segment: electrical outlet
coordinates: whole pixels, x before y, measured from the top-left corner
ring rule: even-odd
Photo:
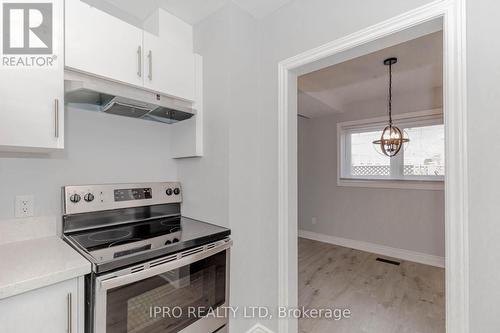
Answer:
[[[311,222],[314,226],[315,225],[317,224],[317,218],[316,217],[312,217]]]
[[[15,216],[18,217],[30,217],[34,216],[34,196],[32,195],[23,195],[21,196],[16,196],[15,207]]]

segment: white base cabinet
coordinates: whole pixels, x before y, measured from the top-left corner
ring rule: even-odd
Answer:
[[[44,333],[84,333],[84,295],[83,278],[76,278],[0,300],[0,332],[17,333],[25,333],[29,332]]]

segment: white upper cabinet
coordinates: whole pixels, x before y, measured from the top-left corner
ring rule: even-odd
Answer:
[[[149,89],[176,97],[192,101],[195,99],[195,55],[181,48],[177,47],[173,44],[154,35],[145,31],[144,36],[144,86]]]
[[[79,0],[66,0],[65,44],[66,56],[65,62],[66,67],[133,85],[143,85],[142,59],[143,55],[142,47],[143,31],[140,29]]]
[[[40,3],[6,3],[1,7],[0,11],[9,11],[0,13],[0,17],[7,17],[8,21],[0,26],[0,34],[9,37],[4,39],[3,44],[10,49],[3,53],[3,60],[0,66],[0,151],[38,151],[48,149],[59,149],[64,148],[64,32],[64,10],[62,1],[57,0]],[[39,23],[38,28],[25,29],[23,17],[28,17],[31,24]]]
[[[161,21],[159,26],[166,29],[164,39],[138,28],[79,0],[66,0],[66,63],[66,67],[87,73],[146,88],[155,92],[190,101],[194,101],[195,93],[195,57],[191,50],[180,42],[185,40],[185,44],[192,43],[192,36],[188,39],[190,28],[183,27],[184,22],[173,20],[172,16],[163,12],[156,19],[163,19],[164,25]]]

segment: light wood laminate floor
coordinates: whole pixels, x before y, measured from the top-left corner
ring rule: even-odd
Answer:
[[[405,261],[398,266],[376,261],[378,255],[320,242],[299,238],[299,305],[308,308],[347,308],[351,310],[351,318],[338,321],[327,319],[299,319],[299,333],[440,333],[445,332],[445,300],[444,269]]]

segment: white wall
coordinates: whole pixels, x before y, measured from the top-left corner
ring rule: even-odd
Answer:
[[[61,216],[61,186],[72,184],[86,184],[116,182],[137,182],[177,180],[176,165],[170,157],[170,138],[168,125],[88,111],[71,109],[66,110],[65,129],[66,147],[63,151],[50,154],[0,154],[0,220],[14,217],[14,204],[16,195],[31,194],[35,195],[35,216]]]
[[[229,52],[231,41],[230,31],[221,28],[231,25],[231,11],[227,9],[218,12],[205,21],[199,24],[194,30],[195,52],[203,56],[203,63],[204,129],[204,156],[200,158],[181,159],[177,161],[179,178],[182,182],[185,189],[191,192],[191,197],[184,197],[184,213],[189,216],[225,226],[229,225],[228,215],[229,211],[228,197],[229,179],[229,158],[228,154],[229,144],[229,121],[230,105],[229,98],[231,86],[231,73],[230,68],[231,57]]]
[[[467,5],[467,37],[468,95],[469,129],[468,145],[469,159],[470,205],[469,209],[470,225],[470,294],[471,332],[498,332],[500,325],[500,318],[497,304],[500,297],[500,287],[499,283],[500,269],[500,159],[496,145],[498,141],[498,127],[500,123],[500,105],[498,97],[500,96],[500,42],[491,33],[500,31],[500,21],[497,16],[500,11],[500,2],[493,0],[468,0]]]
[[[231,305],[241,307],[264,304],[262,298],[265,287],[261,282],[267,274],[261,267],[262,253],[259,201],[261,193],[258,174],[260,144],[258,140],[259,136],[260,101],[259,97],[260,51],[260,32],[256,21],[251,16],[234,5],[230,4],[195,26],[195,51],[203,56],[204,68],[204,157],[199,159],[178,160],[179,178],[192,195],[185,197],[184,214],[190,216],[231,227],[234,244],[231,255]],[[256,323],[256,319],[241,319],[231,321],[231,332],[244,332]]]
[[[444,230],[444,191],[347,187],[337,185],[337,122],[366,119],[357,113],[350,112],[309,119],[299,118],[298,160],[299,230],[306,230],[326,235],[360,241],[437,256],[444,257],[445,253]],[[373,108],[369,118],[385,114],[373,114]],[[312,217],[317,218],[317,224],[312,224]],[[389,202],[392,209],[384,209]]]

